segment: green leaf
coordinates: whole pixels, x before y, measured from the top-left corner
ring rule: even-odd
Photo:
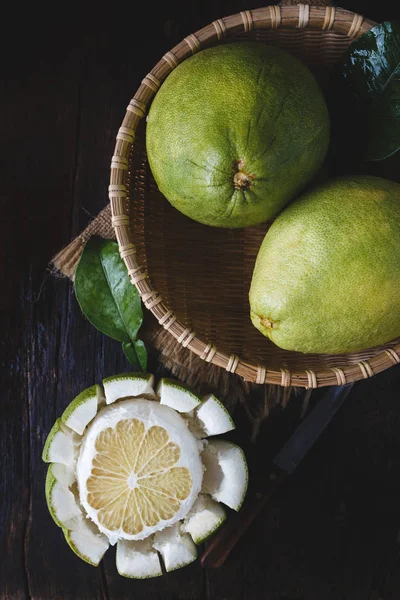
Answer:
[[[146,348],[142,340],[136,340],[133,342],[122,342],[122,348],[124,353],[129,362],[133,365],[139,370],[146,371],[147,369],[147,353]]]
[[[382,160],[392,155],[398,151],[400,146],[400,21],[388,21],[377,25],[361,36],[351,44],[345,54],[342,66],[342,73],[347,89],[355,101],[355,105],[352,110],[354,117],[362,126],[362,137],[360,145],[363,149],[364,159],[369,161]],[[351,129],[347,135],[353,135]]]
[[[134,345],[139,362],[141,367],[143,371],[147,371],[147,351],[144,342],[141,340],[135,340]]]
[[[119,255],[117,242],[93,236],[86,244],[76,270],[74,285],[76,298],[85,317],[100,331],[112,338],[122,342],[130,342],[135,340],[143,319],[142,305],[140,296],[135,287],[130,282],[126,267]]]

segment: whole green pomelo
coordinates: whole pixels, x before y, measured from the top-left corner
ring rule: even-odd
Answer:
[[[254,42],[237,42],[206,49],[182,62],[167,78],[156,95],[149,110],[146,131],[146,147],[151,170],[159,189],[175,208],[192,219],[208,225],[233,228],[257,224],[274,217],[312,177],[323,162],[329,141],[329,117],[323,94],[309,69],[295,57],[281,49]]]
[[[331,180],[300,196],[277,217],[262,242],[256,261],[249,294],[252,323],[281,348],[307,353],[343,353],[367,349],[391,341],[400,335],[400,184],[380,178],[357,176]]]

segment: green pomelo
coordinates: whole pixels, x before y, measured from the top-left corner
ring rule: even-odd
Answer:
[[[329,141],[329,117],[323,94],[309,69],[294,56],[278,48],[255,42],[237,42],[206,49],[182,62],[166,79],[152,102],[148,116],[146,132],[146,147],[151,170],[159,189],[175,208],[190,218],[207,225],[234,228],[258,224],[275,216],[312,177],[320,167],[325,157]]]
[[[307,353],[343,353],[367,349],[393,340],[400,335],[400,184],[380,178],[356,176],[332,180],[300,196],[278,216],[264,238],[257,257],[249,294],[252,323],[281,348]]]

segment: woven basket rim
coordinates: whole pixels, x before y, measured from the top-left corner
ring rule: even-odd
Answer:
[[[340,35],[355,38],[369,30],[376,23],[358,14],[340,7],[328,6],[314,6],[300,3],[293,5],[272,5],[242,12],[218,19],[186,37],[170,51],[166,53],[144,78],[127,108],[125,116],[116,136],[116,143],[111,162],[109,194],[112,216],[112,225],[115,231],[121,257],[124,261],[131,281],[136,287],[146,308],[153,313],[159,324],[175,338],[178,343],[204,360],[256,384],[273,384],[285,387],[294,386],[312,388],[334,385],[340,385],[370,377],[400,362],[400,344],[398,340],[389,343],[368,360],[340,367],[327,367],[320,370],[291,371],[285,367],[278,370],[269,370],[266,365],[253,364],[243,360],[235,354],[228,355],[210,341],[204,341],[192,330],[180,322],[151,283],[148,273],[138,261],[130,229],[129,193],[127,183],[130,153],[134,143],[136,130],[140,122],[145,116],[146,108],[170,72],[181,62],[201,49],[217,43],[223,38],[257,29],[310,29],[335,32]]]

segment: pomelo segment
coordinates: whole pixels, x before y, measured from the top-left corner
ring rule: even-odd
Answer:
[[[65,465],[53,465],[51,464],[48,469],[46,478],[45,493],[47,504],[50,514],[55,522],[59,527],[63,527],[69,520],[82,514],[81,510],[77,503],[75,496],[69,488],[58,480],[53,471],[54,466],[62,467]],[[66,474],[63,478],[67,479]]]
[[[228,441],[222,440],[213,440],[208,443],[202,453],[202,457],[203,463],[206,469],[203,478],[202,491],[211,495],[213,499],[224,504],[238,512],[242,504],[247,490],[248,480],[248,471],[247,464],[243,450],[236,445]]]
[[[149,373],[125,373],[105,378],[102,383],[103,383],[105,394],[107,404],[111,404],[122,398],[131,397],[135,397],[144,395],[155,396],[153,387],[154,383],[154,376]]]
[[[194,412],[194,418],[197,420],[200,427],[204,432],[204,437],[212,436],[222,434],[235,429],[235,425],[230,414],[223,404],[212,394],[203,397],[202,403]]]
[[[53,462],[67,465],[71,465],[76,462],[77,454],[76,438],[74,432],[64,425],[59,417],[48,434],[42,453],[42,460],[47,463]]]
[[[80,393],[69,405],[65,410],[60,419],[72,430],[81,435],[88,424],[96,415],[99,407],[105,401],[102,388],[98,385],[94,385]]]
[[[138,579],[142,579],[161,576],[162,572],[159,555],[151,546],[152,540],[150,537],[145,540],[137,541],[119,540],[117,544],[116,557],[116,565],[118,573],[125,577]]]
[[[156,392],[160,399],[161,404],[163,404],[179,412],[184,413],[189,412],[196,408],[201,402],[201,398],[193,392],[191,388],[182,383],[170,378],[161,378],[157,386]]]
[[[200,494],[187,517],[185,519],[181,531],[189,533],[193,540],[197,544],[201,544],[217,530],[226,519],[226,513],[223,507],[219,503],[214,501],[210,496],[204,494]]]
[[[153,546],[160,554],[167,572],[173,571],[188,565],[194,561],[197,557],[197,550],[195,545],[189,534],[180,532],[180,528],[178,522],[176,524],[155,534]]]
[[[70,520],[68,527],[63,527],[63,531],[66,541],[74,552],[84,561],[94,566],[98,566],[109,546],[109,542],[105,536],[95,531],[89,520],[82,517],[78,517]]]

